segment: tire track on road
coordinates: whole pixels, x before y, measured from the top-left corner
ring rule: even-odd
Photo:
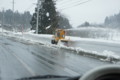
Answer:
[[[6,48],[9,54],[10,53],[21,63],[32,76],[35,76],[36,74],[25,62],[21,59],[10,49],[5,45],[3,44],[1,44],[3,48],[4,46],[5,50]]]

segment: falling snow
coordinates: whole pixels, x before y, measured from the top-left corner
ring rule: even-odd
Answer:
[[[46,16],[49,17],[49,12],[48,13],[47,11]]]
[[[46,30],[50,28],[51,26],[50,24],[47,28],[46,26]]]

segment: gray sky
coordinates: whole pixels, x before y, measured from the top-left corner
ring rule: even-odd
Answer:
[[[58,0],[57,5],[57,10],[66,15],[69,19],[72,25],[75,27],[84,22],[87,21],[91,23],[103,23],[106,16],[110,16],[116,14],[120,12],[120,0],[92,0],[84,4],[77,6],[73,6],[79,3],[79,2],[83,2],[88,0]],[[32,13],[34,12],[35,5],[32,3],[36,3],[38,1],[36,0],[15,0],[15,10],[18,10],[20,12],[25,12],[23,11],[28,10]],[[8,9],[12,9],[12,0],[0,0],[0,10],[2,10],[2,8]],[[71,8],[68,8],[69,7]],[[65,8],[67,9],[64,9]]]

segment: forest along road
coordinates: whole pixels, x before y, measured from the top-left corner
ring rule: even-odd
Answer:
[[[113,63],[105,62],[101,61],[96,59],[83,56],[77,54],[73,52],[61,49],[51,47],[47,47],[47,46],[36,43],[34,43],[27,41],[22,41],[12,38],[11,38],[0,36],[0,79],[5,80],[10,80],[17,79],[25,77],[28,77],[40,75],[45,75],[49,74],[54,75],[62,75],[73,76],[77,76],[83,74],[87,71],[93,68],[97,67],[101,65],[111,64]]]

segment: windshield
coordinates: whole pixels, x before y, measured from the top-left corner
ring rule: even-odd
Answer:
[[[120,11],[120,0],[1,0],[0,5],[0,80],[12,80],[24,78],[29,77],[41,76],[50,75],[62,76],[73,77],[84,75],[88,71],[97,67],[105,65],[111,64],[115,65],[120,64]],[[56,30],[62,30],[65,32],[61,34],[58,32]],[[63,37],[63,39],[54,37],[52,36]]]
[[[56,34],[56,37],[60,37],[60,32],[56,32],[55,36]]]

